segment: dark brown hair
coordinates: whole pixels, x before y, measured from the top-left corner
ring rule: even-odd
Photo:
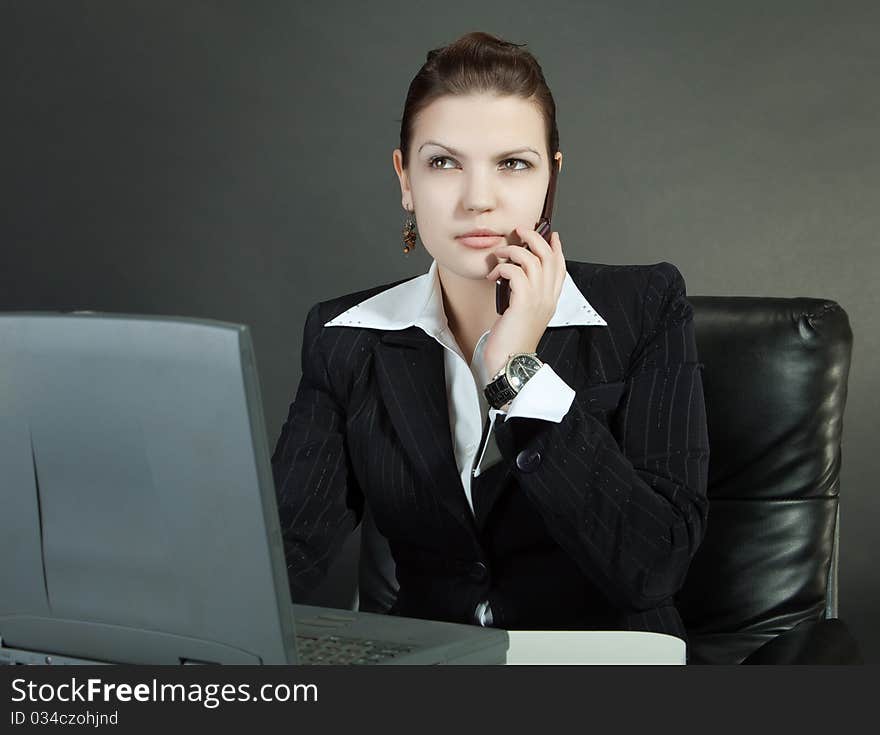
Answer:
[[[556,122],[556,106],[539,64],[531,53],[520,48],[526,44],[515,44],[484,32],[470,32],[449,45],[428,51],[427,59],[410,84],[401,121],[400,140],[403,168],[407,167],[414,122],[419,112],[440,96],[479,93],[492,93],[518,96],[527,100],[532,99],[544,118],[550,164],[559,146],[559,137]]]

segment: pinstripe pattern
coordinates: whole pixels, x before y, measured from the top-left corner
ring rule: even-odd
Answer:
[[[609,626],[665,632],[686,637],[673,600],[705,531],[708,441],[700,371],[689,304],[681,272],[672,264],[613,266],[568,261],[571,278],[608,322],[608,327],[562,327],[545,330],[537,352],[577,393],[573,404],[560,424],[522,417],[496,423],[495,432],[506,480],[481,490],[482,517],[475,519],[467,504],[455,464],[446,401],[442,347],[417,327],[394,331],[323,328],[323,323],[396,282],[314,305],[307,318],[303,338],[302,379],[272,457],[293,599],[300,600],[318,584],[338,549],[360,519],[366,496],[378,529],[388,538],[399,570],[401,613],[465,622],[493,583],[472,574],[475,563],[488,563],[503,519],[486,522],[505,493],[518,492],[542,521],[546,541],[573,562],[585,588],[595,589],[595,608],[614,611]],[[535,466],[521,471],[516,458],[540,455]],[[433,578],[435,593],[419,580]],[[437,579],[454,580],[446,589]]]

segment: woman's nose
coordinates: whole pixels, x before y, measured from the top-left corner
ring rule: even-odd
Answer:
[[[469,211],[483,211],[494,208],[495,204],[495,194],[489,176],[485,174],[475,173],[468,177],[463,194],[463,203],[465,208]]]

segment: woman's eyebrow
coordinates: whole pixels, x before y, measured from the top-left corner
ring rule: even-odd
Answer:
[[[464,156],[460,152],[444,144],[434,141],[427,141],[419,147],[419,152],[427,145],[434,145],[442,148],[457,156]],[[540,153],[534,149],[529,147],[523,147],[518,149],[509,151],[503,153],[497,154],[499,158],[504,157],[523,152],[531,152],[538,156],[539,160],[541,158]]]

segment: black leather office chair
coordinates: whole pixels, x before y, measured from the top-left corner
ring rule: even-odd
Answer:
[[[842,427],[853,338],[846,312],[834,301],[806,298],[692,297],[698,350],[702,363],[710,445],[708,488],[710,504],[707,534],[693,561],[677,602],[689,634],[689,661],[693,663],[861,663],[857,645],[838,615],[839,484]]]
[[[838,619],[839,480],[842,424],[853,338],[847,314],[837,303],[823,299],[690,296],[693,305],[698,351],[702,363],[711,453],[708,483],[710,506],[706,537],[694,559],[677,602],[689,634],[688,663],[862,663],[859,649],[846,625]],[[367,513],[362,524],[359,569],[359,608],[385,612],[397,596],[394,566],[388,547]]]

